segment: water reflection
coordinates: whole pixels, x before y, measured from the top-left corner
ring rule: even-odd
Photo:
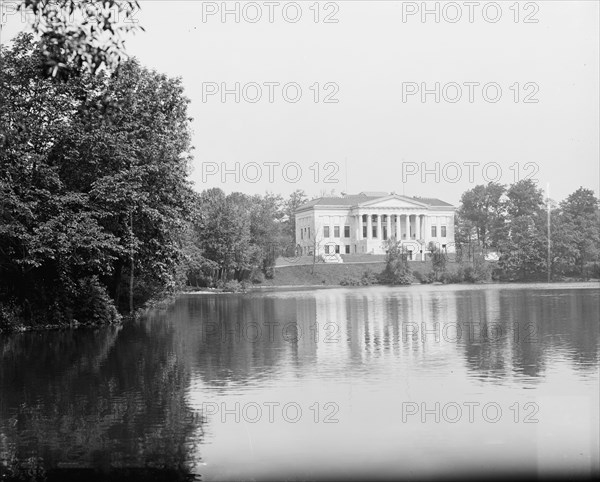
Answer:
[[[542,288],[525,290],[488,288],[459,290],[442,287],[437,289],[419,290],[412,288],[338,289],[245,295],[213,296],[190,296],[180,302],[181,323],[190,322],[190,336],[196,337],[199,348],[194,371],[209,385],[223,385],[269,379],[281,368],[292,366],[300,369],[331,362],[331,368],[342,372],[372,368],[371,361],[383,356],[405,358],[412,370],[433,370],[449,363],[466,366],[471,376],[496,382],[521,376],[527,379],[543,376],[548,360],[564,359],[582,373],[597,371],[598,347],[599,292],[593,289],[550,290]]]
[[[93,467],[107,471],[121,467],[168,468],[217,480],[245,477],[278,479],[284,474],[299,478],[356,477],[378,474],[436,476],[449,466],[466,471],[506,465],[526,470],[556,469],[557,423],[565,423],[565,406],[580,407],[560,435],[578,453],[569,473],[588,475],[598,471],[598,437],[584,427],[597,427],[600,296],[597,286],[513,286],[373,288],[278,291],[235,295],[204,294],[183,296],[169,309],[138,322],[100,330],[12,335],[0,339],[0,460],[42,468]],[[537,425],[516,425],[505,417],[499,424],[443,425],[405,422],[399,418],[404,402],[503,403],[507,414],[515,403],[546,403],[545,417]],[[250,424],[224,417],[216,410],[236,404],[285,404],[293,401],[304,408],[304,419],[293,425],[284,421]],[[322,416],[328,402],[336,402],[338,423],[330,425],[311,423],[307,414],[315,416],[315,402]],[[539,437],[544,430],[554,434],[553,443],[543,445]],[[571,396],[570,400],[556,404],[557,396]],[[476,455],[465,460],[464,452]]]
[[[20,334],[4,337],[0,346],[0,457],[10,468],[9,474],[20,475],[34,469],[40,476],[48,469],[78,469],[91,467],[106,472],[116,468],[141,467],[172,470],[185,472],[190,449],[199,441],[197,437],[200,422],[187,407],[184,392],[190,381],[189,363],[180,340],[183,333],[161,319],[150,319],[143,322],[102,329]],[[188,437],[193,431],[197,440]]]

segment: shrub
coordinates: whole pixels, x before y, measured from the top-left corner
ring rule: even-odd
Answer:
[[[250,279],[251,283],[256,284],[260,284],[265,282],[265,274],[259,269],[254,269],[250,275]]]
[[[465,281],[471,283],[486,281],[491,279],[491,270],[489,266],[484,261],[476,259],[472,265],[465,266],[462,270],[462,276]]]
[[[112,323],[119,320],[120,316],[112,300],[108,294],[104,286],[101,285],[97,277],[93,276],[79,281],[77,293],[77,299],[73,307],[73,317],[78,323],[93,324]]]
[[[216,287],[224,292],[228,292],[235,293],[242,292],[246,290],[246,285],[244,282],[240,282],[236,280],[232,280],[224,281],[220,280],[216,283]]]
[[[584,278],[588,279],[593,278],[591,279],[596,279],[600,278],[600,263],[588,263],[584,268]]]
[[[360,284],[364,286],[368,286],[373,285],[378,283],[378,279],[376,274],[371,270],[365,270],[361,278],[360,283]]]
[[[0,333],[4,330],[12,330],[22,326],[22,320],[23,320],[21,308],[15,303],[9,302],[0,302]]]
[[[379,277],[380,282],[384,284],[401,285],[412,284],[413,276],[408,267],[408,254],[400,243],[396,243],[392,238],[386,242],[386,267]]]
[[[340,282],[340,285],[345,286],[360,286],[361,284],[361,279],[358,278],[353,276],[346,275]]]

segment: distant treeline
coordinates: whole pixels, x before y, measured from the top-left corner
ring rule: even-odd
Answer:
[[[462,258],[477,259],[494,250],[499,256],[498,267],[498,279],[530,280],[546,278],[549,270],[553,279],[564,277],[600,278],[600,221],[599,200],[590,189],[580,188],[558,204],[549,199],[545,199],[542,191],[533,180],[522,180],[507,187],[494,183],[476,186],[462,195],[456,218],[455,243]]]

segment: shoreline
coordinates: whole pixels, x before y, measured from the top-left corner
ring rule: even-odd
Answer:
[[[0,334],[9,334],[63,330],[96,329],[114,326],[120,326],[127,322],[145,315],[154,310],[167,309],[178,298],[183,295],[206,295],[211,294],[240,295],[253,293],[302,290],[344,289],[351,290],[370,288],[407,288],[416,286],[431,287],[490,287],[497,286],[518,288],[524,285],[532,286],[579,285],[586,289],[600,288],[600,279],[582,280],[566,279],[568,280],[542,281],[502,281],[467,283],[413,283],[409,285],[394,285],[376,284],[361,286],[347,286],[336,284],[271,285],[249,286],[243,291],[233,292],[215,288],[203,288],[193,289],[187,288],[149,301],[143,306],[137,309],[132,316],[128,315],[121,315],[118,321],[106,323],[90,323],[78,322],[66,325],[19,326],[12,329],[0,329]]]
[[[471,283],[467,282],[455,283],[443,283],[439,282],[429,283],[413,283],[406,285],[376,284],[357,286],[334,284],[319,284],[277,285],[255,285],[249,286],[243,291],[234,292],[213,288],[201,288],[181,291],[181,294],[242,294],[255,291],[256,292],[271,290],[275,291],[279,289],[287,290],[294,289],[333,289],[337,288],[350,289],[355,289],[375,287],[400,287],[423,286],[492,286],[496,285],[501,286],[532,285],[541,285],[578,284],[590,286],[596,284],[600,288],[600,279],[591,279],[589,280],[555,280],[550,282],[544,281],[488,281]]]

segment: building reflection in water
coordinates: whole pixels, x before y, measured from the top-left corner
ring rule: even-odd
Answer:
[[[560,356],[580,370],[594,369],[598,361],[598,328],[594,321],[600,316],[596,294],[589,299],[594,290],[583,290],[588,296],[587,302],[578,289],[558,293],[554,290],[482,289],[460,289],[444,287],[420,290],[412,288],[331,289],[258,295],[200,296],[187,298],[185,319],[192,320],[192,331],[198,343],[195,371],[206,384],[226,385],[232,382],[245,383],[271,376],[278,371],[295,368],[299,370],[316,366],[342,372],[377,368],[379,358],[401,358],[414,371],[430,371],[450,365],[467,370],[468,375],[493,382],[522,377],[527,380],[543,375],[548,357],[555,360]]]

